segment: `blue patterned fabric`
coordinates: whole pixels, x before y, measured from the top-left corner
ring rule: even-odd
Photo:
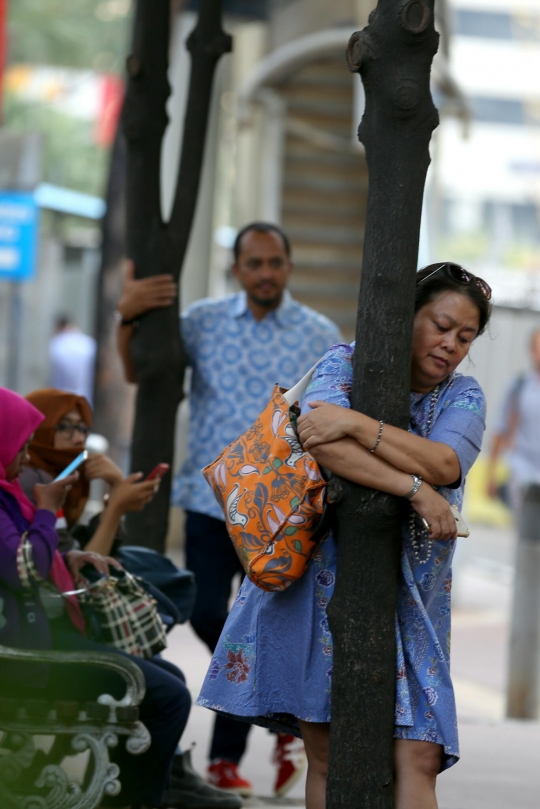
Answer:
[[[263,725],[298,733],[298,721],[329,722],[332,663],[332,641],[325,609],[334,591],[337,550],[332,535],[321,546],[304,576],[283,593],[267,593],[244,580],[215,652],[197,704]],[[450,671],[451,562],[456,541],[436,541],[428,564],[418,564],[412,549],[407,519],[404,525],[396,625],[397,648],[395,738],[432,741],[444,747],[443,769],[452,765],[459,757],[456,710]],[[459,459],[462,477],[455,488],[443,487],[438,491],[449,501],[461,507],[465,478],[479,452],[485,427],[485,402],[483,393],[475,379],[454,373],[441,387],[430,438],[453,447]],[[309,409],[307,402],[319,399],[349,408],[353,346],[334,346],[320,365],[302,403],[304,412]],[[425,437],[431,395],[411,393],[411,431]]]
[[[189,402],[190,409],[187,458],[174,482],[172,499],[173,505],[223,520],[223,514],[201,472],[202,468],[213,461],[228,444],[245,432],[265,407],[277,382],[287,388],[295,385],[332,345],[341,339],[338,327],[324,316],[297,302],[286,291],[279,307],[266,315],[262,321],[256,321],[247,304],[244,292],[215,300],[201,300],[190,306],[181,318],[182,334],[192,374]]]

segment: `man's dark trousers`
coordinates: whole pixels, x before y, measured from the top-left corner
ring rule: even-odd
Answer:
[[[186,567],[195,574],[197,589],[196,601],[191,618],[191,623],[195,632],[209,648],[211,652],[215,650],[228,614],[228,608],[233,578],[239,573],[243,575],[243,569],[227,532],[224,521],[197,512],[187,511],[185,535]],[[246,722],[234,720],[218,713],[215,718],[214,731],[210,751],[210,761],[217,759],[224,759],[238,763],[244,754],[251,725]]]

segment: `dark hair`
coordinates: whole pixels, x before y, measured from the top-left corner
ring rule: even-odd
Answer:
[[[485,330],[492,313],[492,305],[481,290],[475,283],[463,284],[456,281],[445,271],[442,270],[453,262],[439,262],[425,267],[418,271],[416,277],[415,306],[415,314],[440,294],[450,291],[458,293],[468,297],[477,307],[479,314],[479,329],[476,336],[480,336]],[[442,272],[436,272],[439,267]]]
[[[245,234],[249,232],[264,233],[275,233],[282,239],[287,256],[290,257],[291,253],[291,245],[288,237],[282,229],[278,225],[261,221],[257,221],[246,225],[238,231],[233,247],[234,260],[237,262],[239,258],[241,250],[241,242]]]
[[[55,321],[55,328],[59,331],[64,329],[73,324],[73,319],[67,313],[61,313],[56,316]]]

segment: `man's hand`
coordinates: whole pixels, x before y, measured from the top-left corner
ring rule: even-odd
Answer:
[[[172,275],[164,274],[141,279],[135,279],[135,266],[133,261],[127,259],[122,294],[117,307],[124,320],[130,321],[153,309],[160,308],[165,308],[173,304],[177,297],[178,289]]]

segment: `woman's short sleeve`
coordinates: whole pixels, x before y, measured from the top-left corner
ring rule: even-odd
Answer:
[[[444,403],[443,409],[436,421],[429,437],[434,441],[444,443],[452,448],[456,453],[460,464],[461,474],[460,480],[454,485],[458,487],[465,478],[480,452],[485,429],[486,405],[484,394],[477,382],[471,377],[460,377],[455,384],[449,391]]]
[[[352,358],[354,351],[353,346],[346,344],[337,344],[331,348],[319,363],[313,376],[312,380],[301,401],[301,409],[302,413],[310,412],[309,402],[318,400],[348,408],[350,407],[350,395],[352,384]]]

